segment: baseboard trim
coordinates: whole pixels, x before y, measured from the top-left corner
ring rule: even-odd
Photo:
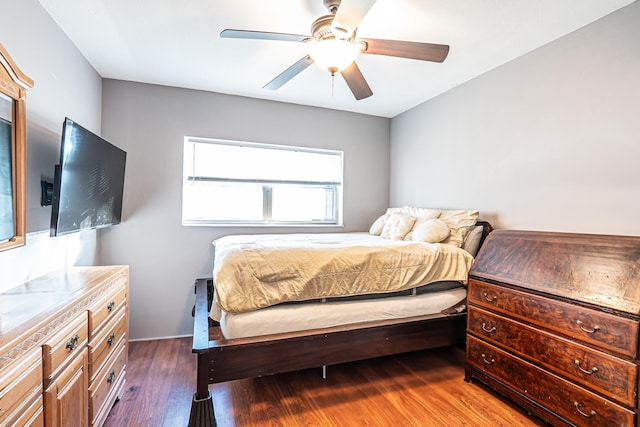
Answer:
[[[143,338],[129,339],[129,342],[148,341],[163,340],[181,338],[188,338],[186,337],[192,338],[193,334],[190,334],[186,335],[169,336],[165,337],[155,337]]]

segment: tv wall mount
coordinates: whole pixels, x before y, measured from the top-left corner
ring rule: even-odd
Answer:
[[[42,180],[41,181],[41,201],[40,203],[42,207],[50,206],[52,204],[53,190],[53,183]]]

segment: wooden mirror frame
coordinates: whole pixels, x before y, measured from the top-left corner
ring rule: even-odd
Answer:
[[[0,251],[24,245],[26,236],[26,89],[33,87],[33,81],[19,69],[4,47],[0,43],[0,92],[13,100],[11,135],[12,171],[14,227],[14,236],[6,242],[0,242]]]

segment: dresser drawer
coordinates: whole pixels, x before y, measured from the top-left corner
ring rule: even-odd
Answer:
[[[111,319],[113,319],[120,308],[126,306],[127,292],[127,287],[122,285],[90,307],[88,311],[89,315],[89,329],[90,339],[93,340],[101,332],[100,329],[106,325]]]
[[[7,422],[0,423],[0,427],[12,427],[16,426],[25,427],[44,427],[43,397],[41,393],[39,393],[35,401],[23,412],[16,418],[5,421]]]
[[[569,340],[502,317],[475,307],[470,307],[468,314],[468,331],[479,337],[557,373],[584,386],[618,401],[626,406],[633,407],[636,402],[636,381],[638,369],[636,364],[587,347]]]
[[[485,283],[470,279],[468,294],[469,303],[502,313],[553,331],[558,333],[599,347],[604,350],[621,354],[636,359],[638,342],[638,322],[633,320],[614,315],[551,299]]]
[[[0,379],[0,425],[13,425],[12,419],[25,410],[26,406],[42,393],[42,374],[41,351],[39,347],[32,350],[21,358],[20,362],[3,373]]]
[[[53,336],[47,339],[43,346],[43,367],[44,387],[47,388],[67,362],[86,348],[88,335],[87,318],[86,312],[82,312],[77,318],[61,329]]]
[[[93,424],[101,413],[105,403],[116,401],[112,393],[116,393],[124,378],[127,360],[127,346],[125,341],[121,341],[111,357],[108,360],[105,369],[101,370],[96,380],[92,382],[89,388],[90,399],[89,412],[89,418]]]
[[[89,377],[92,382],[112,351],[116,349],[118,343],[124,339],[126,334],[126,322],[127,320],[125,307],[121,307],[112,320],[106,327],[102,329],[102,334],[89,342]]]
[[[548,408],[576,425],[588,427],[630,427],[635,425],[635,413],[598,395],[497,348],[472,336],[468,336],[467,343],[467,362],[484,372],[511,387],[524,396]]]

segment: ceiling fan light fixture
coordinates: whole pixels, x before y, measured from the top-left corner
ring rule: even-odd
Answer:
[[[342,71],[353,63],[360,53],[359,46],[348,41],[339,39],[328,39],[319,41],[311,47],[309,55],[317,66],[324,70],[329,70],[332,74],[338,71]]]

